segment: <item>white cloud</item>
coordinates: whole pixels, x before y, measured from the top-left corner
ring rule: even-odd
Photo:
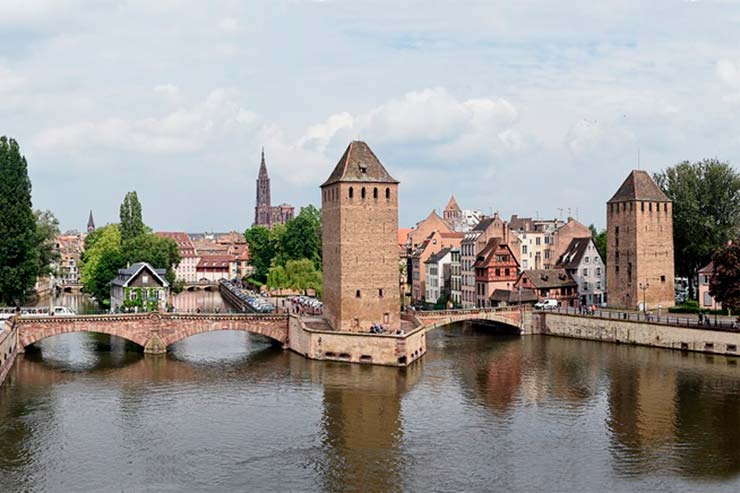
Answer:
[[[82,121],[44,130],[35,137],[34,143],[37,148],[49,151],[81,151],[90,147],[100,147],[121,150],[156,153],[174,153],[191,152],[203,149],[210,140],[217,139],[228,133],[251,128],[256,124],[256,115],[240,106],[235,92],[222,89],[213,90],[202,102],[188,108],[184,107],[160,117],[153,116],[139,119],[128,119],[120,117],[111,117],[93,121]]]

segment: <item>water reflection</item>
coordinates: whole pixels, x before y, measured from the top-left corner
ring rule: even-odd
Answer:
[[[482,330],[459,327],[429,333],[426,359],[405,370],[310,361],[271,345],[266,339],[239,332],[217,332],[190,337],[172,346],[167,357],[149,357],[119,338],[94,334],[68,334],[41,340],[38,351],[23,354],[0,393],[0,477],[12,490],[37,490],[150,489],[291,491],[569,490],[573,487],[630,491],[660,486],[675,491],[700,491],[707,482],[733,492],[740,473],[740,379],[737,363],[727,358],[555,338],[494,336]]]

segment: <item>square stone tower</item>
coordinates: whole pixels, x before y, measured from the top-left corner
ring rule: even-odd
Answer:
[[[322,233],[324,318],[334,330],[361,332],[367,332],[373,324],[381,324],[390,331],[400,327],[399,263],[398,244],[398,181],[392,178],[365,142],[352,141],[328,179],[322,185]]]
[[[646,309],[656,309],[660,304],[664,309],[675,305],[674,280],[674,252],[672,222],[672,203],[657,185],[646,171],[633,170],[616,193],[607,203],[607,300],[610,307],[637,309],[645,301]]]

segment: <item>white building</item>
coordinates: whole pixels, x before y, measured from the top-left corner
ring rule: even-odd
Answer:
[[[442,298],[449,299],[449,284],[451,276],[451,270],[450,270],[452,259],[451,248],[445,248],[437,252],[432,254],[425,263],[426,284],[425,285],[425,302],[429,304],[436,304]]]
[[[578,284],[579,300],[582,306],[599,305],[606,301],[606,272],[604,262],[592,238],[573,238],[565,251],[558,260],[557,268],[564,268]]]

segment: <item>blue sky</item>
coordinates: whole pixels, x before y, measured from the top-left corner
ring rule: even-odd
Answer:
[[[351,139],[366,140],[401,185],[400,224],[409,227],[434,208],[442,209],[453,192],[462,207],[540,217],[576,214],[582,222],[605,225],[605,203],[636,164],[639,149],[642,168],[653,172],[680,161],[716,157],[738,165],[740,149],[740,1],[671,0],[603,2],[497,1],[275,0],[255,1],[135,0],[1,0],[0,5],[0,133],[16,137],[29,161],[35,207],[53,210],[64,229],[83,228],[91,208],[99,224],[116,220],[118,207],[127,190],[138,190],[147,223],[158,230],[242,230],[251,225],[260,148],[264,146],[273,183],[273,202],[320,203],[319,188]]]

